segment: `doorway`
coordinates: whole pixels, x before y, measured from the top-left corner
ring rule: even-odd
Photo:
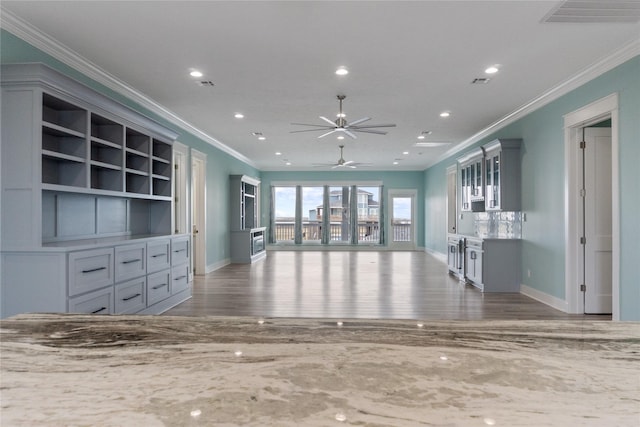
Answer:
[[[583,193],[582,213],[583,221],[583,279],[581,288],[583,295],[585,314],[611,314],[612,308],[612,220],[611,187],[612,183],[611,156],[611,127],[606,127],[583,127],[582,159]],[[608,120],[603,123],[608,125]]]
[[[411,250],[416,249],[416,228],[415,224],[416,212],[416,198],[417,194],[416,190],[389,190],[389,216],[390,220],[389,245],[390,249],[400,249]]]
[[[618,96],[614,93],[565,116],[565,224],[566,228],[565,239],[565,279],[566,311],[570,313],[583,313],[603,309],[592,305],[605,305],[604,312],[611,312],[613,320],[620,320],[619,305],[620,228],[619,219],[620,207],[618,157],[619,159],[618,136]],[[586,129],[606,120],[610,120],[610,142],[608,136],[596,138],[606,138],[606,143],[599,147],[604,153],[593,152],[592,166],[588,164],[589,149],[584,151],[586,164],[583,168],[583,151],[579,145],[590,131]],[[583,187],[583,178],[594,180],[594,173],[599,175],[598,180],[604,180],[604,184],[592,183],[591,186],[600,185],[607,188],[601,190],[602,196],[589,199],[589,192],[599,191]],[[610,218],[610,231],[598,236],[603,227],[589,222],[596,218]],[[595,284],[594,280],[606,283],[610,281],[612,290],[608,293],[608,284],[602,291],[601,284]],[[594,204],[607,205],[602,214]],[[590,241],[595,244],[588,247]],[[589,299],[593,296],[593,302]]]
[[[206,154],[193,149],[191,150],[192,166],[192,184],[191,188],[192,214],[192,234],[193,274],[198,275],[202,275],[206,274],[206,165],[207,159]]]

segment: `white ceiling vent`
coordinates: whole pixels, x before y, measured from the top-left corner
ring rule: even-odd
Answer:
[[[543,18],[541,22],[556,23],[631,23],[640,21],[640,0],[567,0],[562,2]]]
[[[482,78],[476,78],[472,80],[471,84],[485,84],[489,83],[490,79],[491,78],[486,78],[480,77]]]
[[[215,85],[212,81],[208,80],[206,81],[199,81],[197,82],[199,86],[206,87],[214,87]]]

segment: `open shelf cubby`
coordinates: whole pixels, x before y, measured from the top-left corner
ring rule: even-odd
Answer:
[[[48,123],[86,135],[87,119],[87,112],[86,110],[68,102],[45,93],[43,94],[42,117],[42,121]]]

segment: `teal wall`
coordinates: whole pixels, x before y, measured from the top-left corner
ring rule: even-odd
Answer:
[[[523,224],[522,283],[543,292],[561,299],[565,299],[564,191],[564,121],[563,116],[610,94],[616,92],[619,96],[619,162],[621,247],[620,272],[620,312],[622,320],[640,320],[640,284],[635,273],[640,256],[638,245],[640,238],[640,223],[636,217],[640,207],[639,179],[637,171],[640,161],[640,55],[632,59],[476,143],[482,145],[496,138],[522,138],[522,207],[527,216],[527,221]],[[446,167],[455,163],[455,156],[425,170],[425,186],[426,226],[425,247],[446,254],[444,213],[446,198]],[[526,270],[531,270],[531,278],[526,277]],[[463,222],[472,217],[467,214]]]
[[[79,81],[97,91],[155,120],[178,134],[178,141],[207,155],[206,211],[207,215],[207,265],[214,265],[224,261],[230,257],[229,230],[229,215],[228,206],[229,194],[228,175],[233,174],[245,174],[253,176],[259,176],[259,172],[254,168],[218,149],[194,135],[176,126],[127,98],[100,84],[9,33],[2,29],[0,36],[0,60],[1,64],[36,62],[41,62],[62,73]]]
[[[262,224],[267,226],[268,220],[270,187],[272,182],[287,182],[300,183],[309,182],[320,183],[325,182],[329,183],[338,181],[363,183],[369,181],[381,182],[384,187],[384,201],[388,200],[387,193],[389,189],[417,189],[417,216],[416,220],[417,246],[424,247],[424,230],[423,226],[425,217],[424,208],[421,202],[424,197],[424,185],[423,172],[392,172],[370,171],[320,171],[316,172],[261,172],[261,202]]]

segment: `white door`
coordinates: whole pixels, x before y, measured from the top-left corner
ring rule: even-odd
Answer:
[[[416,194],[416,190],[389,190],[389,211],[390,225],[388,234],[389,238],[389,246],[393,249],[416,249],[416,244],[415,240]]]
[[[584,248],[584,313],[603,314],[612,313],[612,173],[611,128],[585,128],[584,170],[584,235],[585,239]]]
[[[201,275],[206,274],[206,176],[206,154],[200,152],[192,149],[191,153],[192,157],[192,193],[191,197],[192,203],[192,224],[193,268],[194,274]]]

